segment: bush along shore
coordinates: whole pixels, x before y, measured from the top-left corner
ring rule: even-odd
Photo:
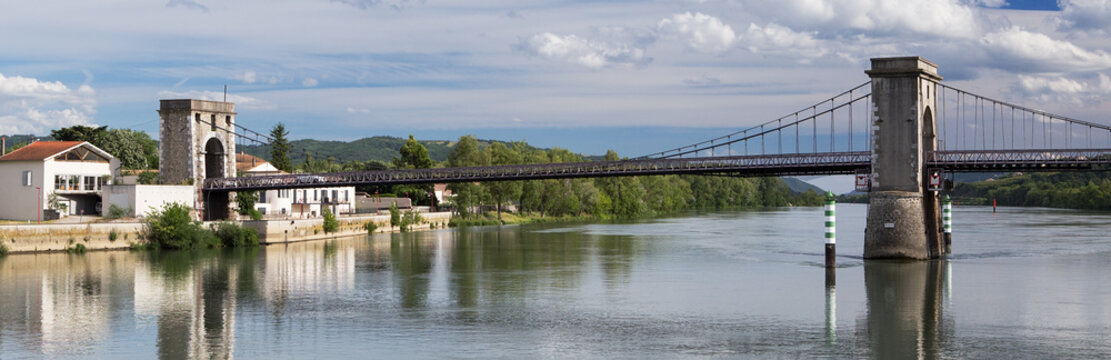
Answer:
[[[201,222],[193,220],[190,214],[190,208],[182,204],[168,204],[147,216],[142,233],[146,243],[133,245],[133,249],[186,249],[232,247],[257,247],[259,243],[259,237],[255,230],[243,227],[233,222],[218,222],[205,229]]]

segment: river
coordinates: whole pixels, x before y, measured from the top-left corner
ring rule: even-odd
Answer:
[[[945,260],[922,262],[861,261],[865,205],[840,204],[838,210],[838,265],[835,286],[827,287],[823,264],[823,216],[821,208],[791,208],[763,211],[702,213],[625,223],[528,225],[389,234],[241,250],[15,255],[0,259],[0,358],[376,358],[591,359],[696,358],[1097,358],[1111,356],[1111,259],[1111,214],[1051,209],[955,207],[953,255]]]

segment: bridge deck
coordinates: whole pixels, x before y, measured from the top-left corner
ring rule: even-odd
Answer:
[[[732,174],[740,176],[775,176],[847,174],[870,170],[871,152],[839,152],[683,158],[626,160],[621,161],[515,165],[459,168],[442,168],[354,172],[322,174],[301,174],[232,178],[205,179],[203,190],[211,192],[363,185],[388,185],[422,183],[442,183],[598,177],[675,174]],[[1078,149],[1074,150],[1014,150],[940,151],[932,153],[927,162],[928,167],[951,171],[1048,171],[1089,169],[1094,166],[1111,164],[1111,149]]]

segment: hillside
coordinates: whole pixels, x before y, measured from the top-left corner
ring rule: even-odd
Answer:
[[[314,159],[326,159],[333,156],[337,162],[377,160],[388,162],[399,155],[398,149],[403,145],[406,139],[383,136],[376,136],[355,140],[350,142],[336,141],[325,141],[309,139],[290,141],[290,158],[294,164],[303,163],[307,153],[311,153]],[[418,141],[427,148],[431,159],[438,162],[446,160],[454,145],[454,141],[436,140],[423,140]],[[240,150],[249,154],[269,160],[271,147],[267,145],[241,147]],[[479,140],[483,146],[489,145],[492,141]]]
[[[791,177],[780,177],[783,181],[788,187],[791,193],[799,194],[804,193],[809,190],[813,190],[815,192],[823,195],[826,191],[818,187],[803,180]]]

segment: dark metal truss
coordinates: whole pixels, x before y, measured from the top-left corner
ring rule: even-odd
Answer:
[[[373,171],[319,174],[302,174],[206,179],[203,185],[205,191],[249,191],[253,190],[368,185],[387,185],[421,183],[443,183],[597,177],[678,174],[719,174],[724,173],[753,176],[809,175],[828,174],[849,174],[870,166],[870,152],[835,152],[831,153],[789,154],[695,158],[630,160],[607,162],[590,162],[514,165],[458,168],[441,168]]]

